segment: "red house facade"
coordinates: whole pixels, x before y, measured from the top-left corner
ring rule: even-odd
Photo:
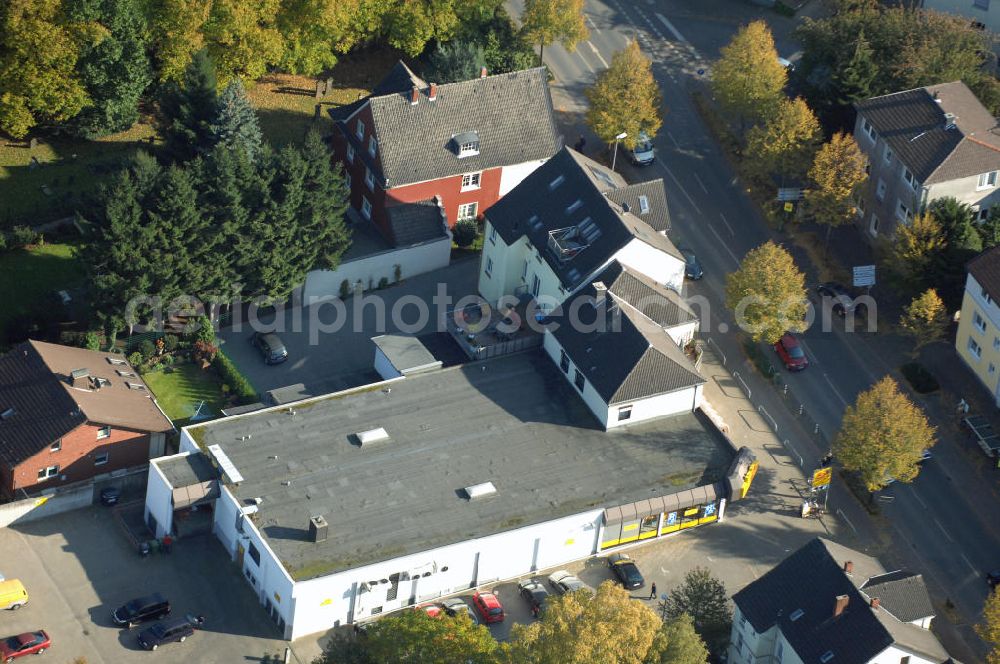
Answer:
[[[334,158],[342,164],[349,187],[351,208],[363,219],[371,222],[388,241],[396,243],[398,234],[386,209],[395,206],[436,200],[451,227],[460,219],[475,219],[556,152],[560,148],[544,67],[470,80],[440,85],[423,81],[400,61],[369,96],[331,112],[336,127],[332,143]]]
[[[144,465],[151,457],[163,455],[166,435],[174,427],[156,404],[137,372],[121,356],[29,340],[0,358],[0,497],[12,499],[122,469]]]

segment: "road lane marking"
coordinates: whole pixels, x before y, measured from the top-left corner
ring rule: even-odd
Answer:
[[[596,72],[583,55],[579,49],[575,49],[574,52],[590,71],[592,73],[596,73]]]
[[[601,31],[599,30],[594,22],[588,14],[586,17],[587,22],[589,22],[592,28],[592,31],[597,34],[601,34]]]
[[[682,148],[672,134],[668,131],[666,131],[666,133],[668,137],[673,143],[676,149],[680,150]]]
[[[601,62],[606,70],[609,66],[607,62],[592,42],[588,40],[587,43],[590,47],[593,52]]]
[[[692,172],[692,174],[704,193],[708,194],[708,191],[706,187],[696,172]]]
[[[674,36],[678,41],[682,42],[687,43],[687,39],[680,33],[666,17],[659,13],[655,13],[657,17],[664,25]]]
[[[856,537],[858,535],[858,531],[853,524],[842,510],[838,508],[837,512],[843,519],[851,528],[854,532]]]
[[[815,354],[807,344],[804,338],[799,338],[800,345],[807,356],[814,365],[819,365],[819,362]]]
[[[683,194],[691,204],[695,210],[700,216],[702,213],[700,208],[694,200],[688,193],[680,182],[666,166],[662,164],[663,163],[658,161],[654,163],[657,163],[675,183]]]
[[[969,560],[964,553],[960,553],[961,557],[963,560],[968,566],[972,572],[973,574],[977,574],[977,570]]]
[[[916,490],[911,487],[910,486],[910,490],[913,496],[917,501],[925,510],[929,509],[927,504],[920,498]]]
[[[705,224],[719,242],[726,250],[738,267],[740,262],[729,246],[722,238],[714,228],[711,224]]]
[[[826,373],[822,373],[823,377],[830,387],[833,392],[845,407],[849,406],[848,402],[847,402],[836,388]]]
[[[935,518],[934,522],[942,532],[948,539],[948,540],[953,542],[955,541],[952,537],[940,522]]]
[[[726,226],[730,233],[732,237],[735,237],[735,234],[731,226],[723,213],[720,212],[720,217]],[[695,175],[696,179],[699,176]],[[706,193],[708,193],[707,191],[706,189]]]

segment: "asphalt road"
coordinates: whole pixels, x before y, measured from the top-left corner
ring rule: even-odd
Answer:
[[[694,11],[682,0],[644,0],[636,2],[587,0],[585,10],[591,36],[571,54],[556,44],[545,49],[545,60],[555,76],[554,102],[568,135],[580,127],[586,102],[582,92],[630,38],[637,38],[652,63],[665,100],[664,126],[656,140],[658,160],[647,169],[634,170],[619,152],[618,169],[631,181],[664,178],[673,222],[672,239],[693,249],[703,264],[706,278],[689,286],[689,295],[703,295],[709,306],[701,312],[703,332],[730,357],[743,357],[734,339],[730,314],[724,307],[724,279],[747,251],[773,236],[746,198],[732,172],[692,106],[690,92],[708,79],[710,64],[741,23],[762,16],[772,25],[779,53],[787,57],[798,50],[791,34],[795,23],[739,0],[702,0]],[[882,504],[889,523],[882,530],[895,558],[922,571],[938,599],[949,598],[962,614],[962,633],[970,641],[977,640],[968,625],[977,621],[986,593],[983,572],[1000,567],[1000,525],[995,507],[983,507],[985,493],[968,478],[973,474],[968,460],[955,449],[959,441],[943,440],[935,449],[935,455],[912,485],[895,484],[884,493],[893,501]],[[836,318],[828,331],[816,324],[802,336],[811,367],[798,375],[782,375],[796,398],[766,408],[803,457],[807,470],[824,452],[793,412],[801,402],[829,440],[833,438],[847,404],[891,369],[863,333],[847,333]],[[588,154],[603,149],[588,141]],[[516,0],[508,4],[516,13],[521,8]]]

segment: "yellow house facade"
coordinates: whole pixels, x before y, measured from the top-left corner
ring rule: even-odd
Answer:
[[[1000,298],[1000,252],[997,247],[984,253],[970,262],[955,344],[959,354],[993,396],[1000,407],[1000,307],[997,302]]]

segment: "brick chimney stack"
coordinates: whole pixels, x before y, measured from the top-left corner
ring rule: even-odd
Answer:
[[[484,78],[487,77],[488,71],[487,73],[487,69],[484,65],[481,69],[480,74],[480,78]]]
[[[428,101],[435,101],[437,97],[437,87],[438,87],[436,83],[429,83]]]
[[[880,599],[877,597],[875,597],[870,600],[870,607],[871,607],[873,611],[878,611],[880,606]]]
[[[839,617],[844,611],[847,607],[849,602],[849,595],[840,595],[836,597],[836,601],[834,611],[834,617]]]
[[[853,573],[853,561],[845,561],[843,568],[845,574],[850,575]]]
[[[410,105],[414,105],[418,104],[419,100],[419,90],[417,86],[413,86],[411,92]]]

